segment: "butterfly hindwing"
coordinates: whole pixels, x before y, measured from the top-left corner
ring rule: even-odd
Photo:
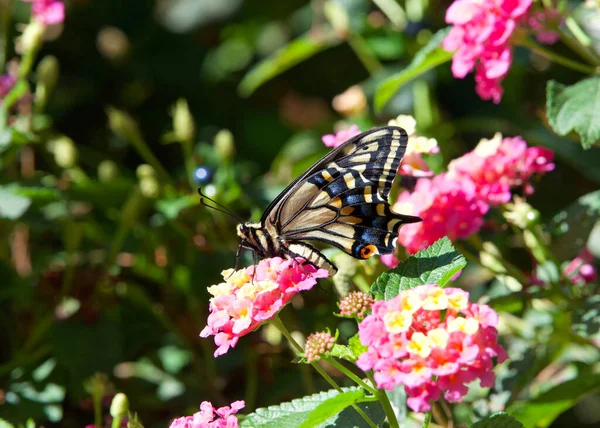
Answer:
[[[336,246],[354,257],[364,259],[376,254],[388,254],[394,251],[397,232],[401,224],[421,220],[415,217],[399,215],[392,211],[387,200],[394,178],[407,145],[407,134],[403,129],[396,127],[381,127],[358,135],[331,152],[292,183],[270,206],[264,214],[262,224],[288,246],[303,245],[299,241],[321,241]],[[307,253],[318,252],[304,243],[305,247],[297,247]]]

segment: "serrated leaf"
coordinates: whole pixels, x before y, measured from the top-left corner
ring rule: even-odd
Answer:
[[[549,224],[549,229],[553,236],[552,243],[549,248],[555,256],[561,260],[568,260],[574,258],[586,245],[589,236],[597,221],[600,220],[600,190],[582,196],[576,201],[565,209],[555,214]]]
[[[303,61],[324,50],[339,44],[341,40],[332,36],[319,37],[319,38],[309,35],[303,35],[283,47],[276,52],[253,67],[243,78],[238,87],[238,91],[241,96],[246,97],[250,96],[253,92],[266,82]]]
[[[573,131],[579,134],[584,148],[589,148],[600,139],[600,77],[595,76],[583,80],[571,86],[567,86],[551,80],[547,83],[546,92],[546,111],[549,122],[553,130],[558,134],[563,136]]]
[[[377,300],[383,299],[388,300],[398,295],[400,291],[410,289],[420,285],[429,284],[437,284],[441,287],[445,286],[455,274],[466,266],[466,258],[457,252],[448,238],[444,237],[425,249],[419,252],[400,263],[397,267],[388,271],[380,276],[371,287],[370,294]]]
[[[377,89],[375,94],[374,105],[376,111],[381,111],[385,105],[396,92],[405,84],[411,80],[423,74],[431,69],[448,61],[452,58],[453,53],[445,51],[440,45],[451,29],[449,27],[439,31],[433,35],[429,41],[414,57],[410,64],[402,71],[390,77],[382,82]]]
[[[31,204],[31,200],[27,197],[15,194],[9,188],[0,186],[0,218],[3,218],[11,220],[15,220],[21,217],[27,210]]]
[[[350,405],[355,404],[365,399],[365,392],[362,388],[357,390],[349,391],[337,395],[322,402],[309,414],[307,418],[300,426],[302,428],[311,428],[326,421],[340,412]]]
[[[517,401],[511,404],[506,411],[522,422],[524,426],[529,427],[543,428],[550,426],[555,419],[562,413],[575,405],[580,398],[589,393],[600,390],[600,373],[592,374],[588,372],[580,374],[577,378],[558,385],[532,400],[524,401]]]
[[[248,415],[240,423],[241,428],[292,428],[299,427],[318,406],[326,401],[339,395],[338,390],[329,390],[270,407],[257,409],[254,413]],[[346,409],[314,427],[369,427],[366,423],[356,412],[352,407]],[[371,419],[374,423],[379,424],[384,420],[385,414],[379,402],[365,402],[358,405]],[[342,393],[363,390],[357,387],[342,388]]]
[[[491,415],[480,421],[476,423],[471,425],[471,428],[522,428],[523,424],[521,423],[513,417],[504,412],[500,412]]]

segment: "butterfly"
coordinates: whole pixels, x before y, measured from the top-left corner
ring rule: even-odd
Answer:
[[[281,257],[289,259],[301,258],[319,268],[326,269],[331,276],[337,272],[337,267],[319,251],[307,242],[320,242],[332,245],[358,259],[367,259],[377,254],[389,254],[394,252],[400,225],[422,221],[419,217],[395,213],[388,202],[388,197],[401,160],[406,150],[408,138],[406,131],[400,127],[385,126],[372,129],[351,138],[330,152],[292,182],[271,202],[258,223],[244,222],[237,226],[237,234],[241,240],[237,255],[238,259],[242,248],[248,249],[261,258]]]

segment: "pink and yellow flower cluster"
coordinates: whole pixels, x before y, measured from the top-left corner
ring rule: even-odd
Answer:
[[[410,252],[414,253],[429,246],[442,237],[447,236],[451,239],[464,239],[478,232],[484,223],[483,217],[491,206],[507,202],[511,199],[513,189],[523,187],[525,194],[532,194],[533,188],[529,181],[533,176],[553,170],[553,154],[550,150],[540,147],[529,147],[521,137],[503,138],[499,133],[492,139],[483,139],[474,150],[450,162],[447,173],[440,174],[432,178],[422,178],[418,180],[414,190],[401,193],[393,208],[396,212],[422,217],[422,222],[404,226],[400,229],[398,242]],[[390,260],[386,264],[394,266],[395,260]]]
[[[491,99],[495,103],[499,103],[503,94],[501,83],[508,71],[512,62],[512,56],[511,37],[517,26],[518,21],[522,19],[527,13],[532,4],[532,0],[456,0],[448,9],[446,13],[446,23],[454,25],[443,43],[444,50],[455,52],[452,62],[452,72],[455,77],[463,78],[475,68],[476,93],[483,99]]]
[[[325,278],[329,275],[326,270],[316,268],[309,264],[304,264],[302,259],[286,260],[277,257],[263,260],[257,264],[244,269],[234,271],[230,269],[222,272],[225,282],[212,286],[207,289],[213,296],[210,300],[210,314],[208,318],[207,325],[201,332],[200,337],[215,336],[214,340],[218,347],[214,355],[216,357],[225,353],[237,344],[239,338],[254,330],[261,324],[270,319],[292,299],[298,292],[311,289],[316,283],[318,278]]]
[[[171,423],[170,428],[237,428],[239,425],[237,417],[233,415],[241,409],[245,407],[245,402],[242,400],[231,403],[231,406],[225,406],[217,409],[208,401],[201,402],[200,411],[190,416],[181,417],[176,419]]]
[[[431,401],[437,401],[442,395],[450,402],[459,402],[468,390],[466,384],[478,379],[483,387],[491,387],[496,377],[492,371],[495,357],[499,363],[507,358],[504,349],[497,343],[498,333],[496,327],[499,316],[488,306],[469,303],[469,293],[457,288],[441,288],[436,285],[424,285],[402,292],[391,300],[374,302],[372,313],[359,324],[359,336],[362,344],[368,347],[356,362],[362,370],[373,370],[377,388],[391,390],[400,385],[404,385],[408,397],[407,404],[412,410],[419,412],[431,410]]]

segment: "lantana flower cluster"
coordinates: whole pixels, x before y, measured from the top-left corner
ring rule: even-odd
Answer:
[[[528,147],[526,143],[521,137],[503,138],[499,132],[491,139],[482,139],[474,150],[450,162],[448,166],[449,177],[467,177],[474,182],[480,198],[491,205],[496,205],[508,202],[511,198],[511,189],[523,186],[526,195],[533,193],[533,187],[528,181],[533,175],[548,172],[554,170],[553,154],[550,150],[540,147]]]
[[[499,103],[503,94],[501,83],[508,71],[512,62],[511,36],[517,27],[518,21],[525,17],[531,6],[533,0],[488,0],[484,1],[466,0],[456,0],[448,9],[446,13],[446,22],[454,26],[443,42],[444,49],[450,52],[455,52],[452,62],[452,72],[455,77],[463,78],[475,68],[476,91],[482,99],[491,100],[495,103]]]
[[[233,415],[246,406],[243,400],[232,402],[231,406],[225,406],[217,409],[208,401],[201,402],[200,411],[190,416],[181,417],[176,419],[171,423],[170,428],[237,428],[239,425],[237,417]]]
[[[468,178],[460,177],[456,179],[450,179],[447,174],[441,174],[431,178],[422,178],[417,181],[414,191],[404,191],[393,206],[393,210],[399,213],[418,216],[422,218],[422,222],[400,228],[398,238],[398,242],[406,248],[409,253],[414,253],[427,247],[444,236],[448,236],[451,240],[464,239],[479,231],[483,224],[483,217],[489,209],[489,205],[479,198],[475,183]]]
[[[413,411],[422,412],[430,410],[432,401],[437,400],[443,395],[448,402],[459,402],[468,391],[467,383],[478,379],[482,387],[492,387],[496,378],[492,370],[496,360],[499,364],[508,357],[498,342],[498,315],[489,306],[469,303],[469,292],[456,288],[441,288],[436,285],[423,285],[412,289],[403,291],[396,297],[387,301],[376,301],[372,308],[372,313],[359,324],[359,336],[361,343],[368,348],[357,360],[357,365],[363,370],[373,370],[377,388],[391,390],[400,385],[404,385],[408,397],[407,404]]]
[[[229,269],[222,272],[224,282],[208,288],[209,293],[213,296],[210,300],[210,314],[208,318],[207,325],[200,334],[201,337],[215,336],[215,343],[218,347],[214,354],[215,357],[223,354],[236,345],[239,338],[254,330],[261,324],[270,319],[292,299],[298,292],[311,289],[316,283],[318,278],[325,278],[329,275],[327,271],[304,263],[303,259],[289,260],[276,257],[262,260],[258,264],[236,271]]]
[[[422,217],[422,222],[404,226],[400,229],[398,242],[407,249],[409,253],[414,253],[429,246],[442,237],[447,236],[451,239],[464,239],[478,232],[484,223],[483,217],[491,206],[507,202],[511,199],[511,190],[522,186],[526,195],[534,192],[530,181],[533,176],[554,170],[553,154],[550,150],[540,147],[529,147],[521,137],[503,138],[501,134],[496,134],[493,139],[483,139],[474,150],[450,162],[447,172],[430,179],[422,178],[418,180],[414,190],[402,192],[393,207],[396,212]],[[386,260],[388,265],[396,264],[395,260]]]

